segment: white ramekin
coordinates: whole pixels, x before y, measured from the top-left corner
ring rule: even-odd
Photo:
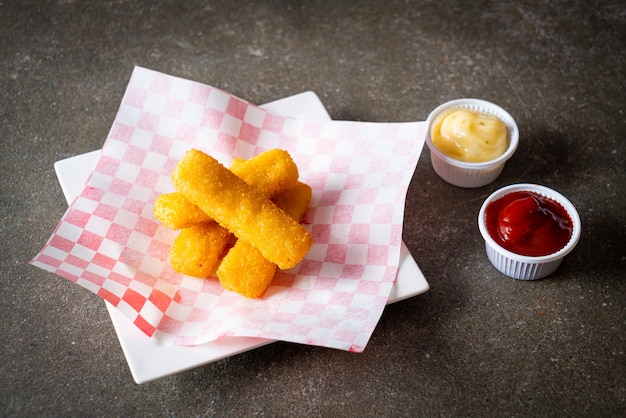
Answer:
[[[561,194],[554,190],[544,186],[535,184],[514,184],[500,189],[491,194],[484,202],[479,212],[478,219],[478,226],[485,243],[487,255],[490,261],[499,271],[512,278],[522,280],[535,280],[543,278],[554,272],[559,266],[566,255],[572,251],[578,242],[581,234],[581,222],[577,211],[571,202]],[[492,202],[510,193],[519,191],[531,191],[552,199],[560,203],[570,216],[573,224],[572,236],[567,244],[557,252],[544,256],[526,256],[517,254],[503,248],[490,236],[485,223],[485,214],[487,206]]]
[[[511,157],[517,148],[519,140],[519,132],[516,122],[508,112],[499,106],[484,100],[468,98],[463,98],[450,101],[442,104],[432,111],[427,119],[428,127],[426,138],[426,143],[430,150],[432,166],[436,173],[447,182],[458,187],[471,188],[481,187],[494,181],[501,173],[507,160]],[[463,108],[494,115],[504,122],[507,127],[508,135],[508,147],[504,154],[493,160],[478,163],[464,162],[445,155],[432,143],[431,134],[432,125],[440,114],[456,108]]]

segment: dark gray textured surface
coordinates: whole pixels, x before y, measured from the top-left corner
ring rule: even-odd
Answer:
[[[2,364],[0,368],[0,414],[11,416],[253,416],[617,416],[626,414],[626,176],[626,5],[621,1],[424,1],[314,2],[160,1],[0,1],[0,165],[2,176],[0,239]],[[426,147],[408,194],[404,239],[431,285],[429,293],[388,306],[364,354],[279,343],[141,386],[132,380],[103,302],[90,292],[28,264],[55,227],[67,206],[53,170],[54,161],[102,147],[134,64],[217,86],[258,104],[308,90],[317,92],[333,118],[369,121],[423,120],[440,102],[459,97],[478,97],[499,103],[517,119],[521,134],[520,148],[495,184],[467,191],[443,183],[432,170]],[[488,263],[475,219],[483,199],[498,187],[517,182],[537,182],[559,190],[577,206],[584,225],[580,244],[552,277],[536,282],[518,282],[501,275]]]

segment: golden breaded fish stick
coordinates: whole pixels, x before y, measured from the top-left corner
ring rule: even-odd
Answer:
[[[202,278],[208,277],[214,273],[221,255],[227,243],[230,233],[213,221],[195,225],[182,229],[174,242],[170,252],[170,263],[174,270],[190,276]]]
[[[310,203],[312,196],[312,190],[310,186],[302,182],[298,182],[295,186],[290,189],[280,193],[272,199],[275,204],[290,216],[297,221],[300,222]]]
[[[258,298],[263,295],[271,283],[277,268],[276,264],[266,259],[260,251],[245,241],[238,239],[234,246],[230,249],[217,268],[217,275],[223,288],[234,292],[249,298]]]
[[[217,275],[222,286],[226,289],[250,298],[257,298],[263,295],[271,283],[276,271],[277,265],[263,257],[262,253],[245,241],[238,240],[221,262],[217,270]],[[310,186],[299,182],[295,187],[277,195],[274,201],[277,205],[294,219],[299,221],[304,214],[310,202],[312,192]]]
[[[155,217],[166,227],[172,229],[180,229],[201,223],[211,221],[210,217],[198,207],[190,202],[181,194],[177,192],[163,194],[158,196],[155,202],[154,211]]]
[[[297,167],[295,163],[287,151],[277,149],[273,149],[264,152],[248,160],[241,161],[236,159],[231,166],[230,170],[247,183],[265,196],[271,197],[281,192],[292,188],[297,184],[299,175]]]
[[[282,269],[292,268],[301,261],[309,250],[313,242],[311,233],[264,196],[208,155],[198,150],[192,149],[185,154],[172,173],[172,183],[177,190],[239,239],[246,241],[259,250],[264,257],[278,265]]]

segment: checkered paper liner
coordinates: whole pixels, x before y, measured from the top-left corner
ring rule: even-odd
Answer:
[[[78,284],[110,302],[147,335],[166,343],[192,346],[227,336],[248,336],[316,345],[358,352],[363,351],[384,309],[398,269],[406,192],[424,144],[425,122],[390,123],[302,120],[277,115],[216,88],[136,66],[97,163],[83,190],[66,211],[51,237],[31,263]],[[311,231],[315,243],[305,259],[292,270],[279,271],[263,299],[249,299],[223,289],[217,278],[197,279],[174,272],[167,260],[176,232],[163,227],[152,214],[156,196],[173,191],[169,176],[187,149],[198,148],[228,166],[234,157],[248,158],[275,147],[289,151],[299,169],[301,179],[313,188],[313,198],[302,223]]]

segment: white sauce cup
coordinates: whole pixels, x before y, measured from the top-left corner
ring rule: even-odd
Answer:
[[[507,160],[512,156],[517,148],[519,140],[519,132],[516,122],[508,112],[499,106],[484,100],[468,98],[463,98],[450,101],[442,104],[432,111],[427,119],[428,127],[426,138],[426,143],[430,150],[432,166],[436,173],[445,181],[456,186],[466,188],[475,188],[484,186],[494,181],[501,173]],[[508,149],[499,157],[485,162],[464,162],[448,156],[442,152],[432,143],[431,132],[432,125],[440,114],[459,108],[468,109],[493,115],[505,123],[507,130]]]

